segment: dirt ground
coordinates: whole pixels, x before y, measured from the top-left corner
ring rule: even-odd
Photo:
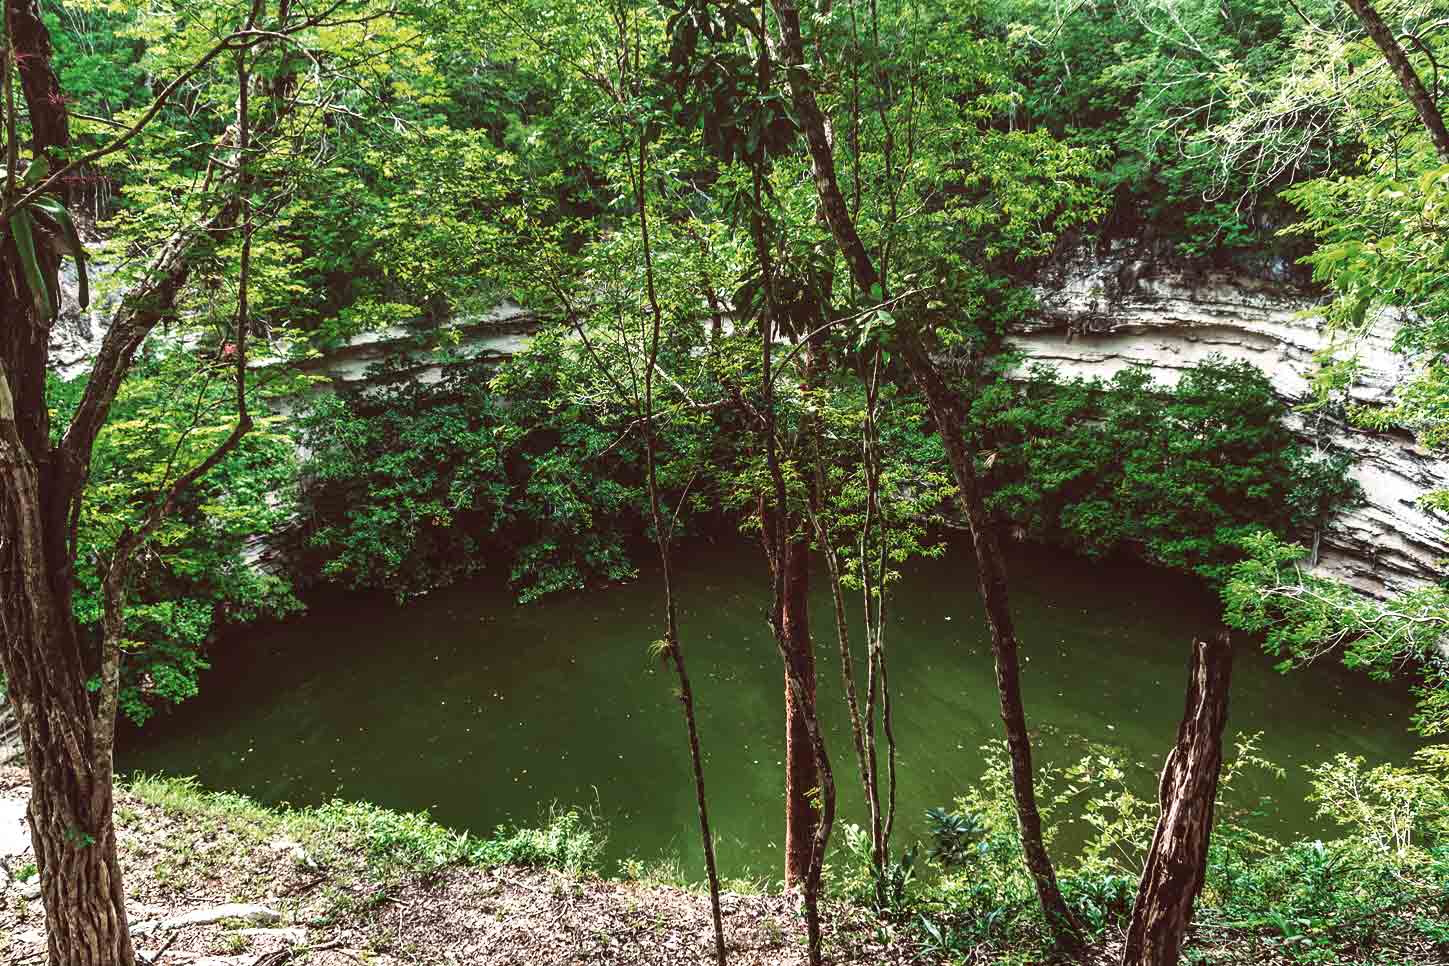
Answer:
[[[604,880],[535,868],[450,866],[435,872],[375,880],[365,857],[350,843],[309,838],[259,809],[226,810],[152,801],[122,790],[116,800],[118,834],[129,902],[128,913],[139,956],[148,963],[211,966],[274,966],[278,964],[529,964],[687,964],[714,961],[708,897],[675,887]],[[0,921],[0,959],[20,966],[38,966],[46,961],[43,914],[22,820],[28,777],[17,769],[0,770],[0,851]],[[742,966],[782,966],[804,962],[804,927],[790,900],[778,896],[726,894],[723,905],[730,962]],[[834,964],[920,962],[919,956],[855,910],[831,906],[827,919],[827,951]]]

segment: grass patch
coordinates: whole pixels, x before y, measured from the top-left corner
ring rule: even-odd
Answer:
[[[603,851],[607,841],[607,832],[601,820],[593,813],[571,808],[564,810],[552,808],[544,826],[535,828],[499,827],[493,839],[475,840],[476,852],[472,860],[488,866],[511,864],[556,868],[575,874],[597,874],[601,871]]]
[[[243,795],[203,790],[195,779],[139,774],[130,778],[124,788],[142,801],[187,824],[207,828],[225,827],[255,840],[282,837],[298,840],[325,866],[345,865],[363,859],[371,872],[379,876],[432,872],[453,865],[485,867],[520,865],[553,868],[577,875],[600,873],[606,833],[601,821],[590,811],[552,808],[539,827],[500,826],[492,837],[482,837],[441,826],[425,812],[400,812],[370,804],[336,800],[317,808],[268,808]]]
[[[285,822],[284,813],[267,808],[240,794],[208,791],[200,787],[195,777],[175,777],[147,774],[133,774],[124,784],[124,789],[144,802],[177,817],[191,819],[225,819],[229,821],[242,820],[280,828]],[[124,810],[118,808],[118,815]]]
[[[684,871],[683,863],[678,853],[672,852],[649,860],[633,857],[621,860],[618,865],[617,879],[653,887],[668,887],[702,895],[708,892],[707,880],[693,878]],[[723,877],[720,881],[721,891],[742,895],[766,895],[771,891],[769,879],[764,876]]]

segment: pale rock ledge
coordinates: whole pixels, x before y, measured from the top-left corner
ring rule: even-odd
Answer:
[[[1251,362],[1265,372],[1280,397],[1294,405],[1310,398],[1316,355],[1329,344],[1321,325],[1309,312],[1316,300],[1292,285],[1243,274],[1201,272],[1144,258],[1137,250],[1125,249],[1103,254],[1080,250],[1045,269],[1037,278],[1038,311],[1008,332],[1007,344],[1024,355],[1025,365],[1047,363],[1066,376],[1109,378],[1129,366],[1146,366],[1160,382],[1174,385],[1184,370],[1214,355]],[[1405,433],[1370,433],[1319,415],[1294,413],[1288,418],[1293,429],[1311,443],[1353,453],[1354,473],[1366,495],[1366,504],[1342,513],[1322,532],[1318,572],[1344,581],[1379,598],[1441,579],[1449,552],[1449,517],[1420,505],[1419,498],[1430,489],[1449,487],[1449,461],[1434,456]],[[1414,373],[1411,364],[1392,349],[1393,321],[1385,319],[1354,347],[1361,367],[1349,397],[1358,404],[1386,404],[1396,388]]]

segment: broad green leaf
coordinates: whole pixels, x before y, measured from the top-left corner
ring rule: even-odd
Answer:
[[[50,217],[56,224],[60,232],[62,242],[76,262],[78,282],[78,300],[81,307],[85,309],[89,304],[88,275],[85,250],[74,222],[65,206],[54,198],[42,197],[33,202],[33,207]]]
[[[49,320],[54,314],[50,293],[38,260],[34,242],[33,225],[31,216],[27,210],[21,208],[12,215],[11,226],[24,275],[31,294],[33,303],[40,317]]]

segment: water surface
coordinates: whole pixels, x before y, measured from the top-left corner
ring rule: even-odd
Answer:
[[[551,803],[592,806],[609,821],[611,858],[678,856],[687,874],[700,875],[693,788],[672,674],[648,658],[648,644],[659,636],[660,582],[649,571],[630,585],[518,606],[500,582],[484,578],[397,607],[387,598],[338,595],[315,602],[307,615],[282,625],[249,630],[220,649],[196,699],[126,738],[120,767],[197,776],[205,787],[243,792],[268,803],[316,804],[338,796],[409,810],[427,809],[444,824],[486,833],[502,822],[534,823]],[[1215,600],[1192,581],[1136,565],[1086,561],[1043,550],[1016,548],[1009,569],[1024,658],[1023,690],[1041,761],[1060,764],[1078,760],[1091,742],[1114,744],[1136,762],[1132,782],[1149,795],[1182,713],[1189,640],[1214,626]],[[697,696],[712,811],[723,874],[778,876],[782,830],[782,674],[765,622],[768,586],[758,547],[739,541],[700,542],[680,554],[681,633]],[[982,744],[1001,735],[990,649],[966,544],[959,544],[942,560],[917,563],[895,589],[889,633],[900,758],[900,845],[924,835],[923,809],[948,804],[983,772]],[[1407,730],[1411,704],[1405,692],[1328,666],[1283,677],[1249,646],[1240,646],[1234,674],[1229,734],[1263,732],[1261,754],[1288,769],[1285,782],[1253,775],[1236,789],[1239,801],[1275,798],[1271,829],[1294,835],[1322,829],[1304,798],[1303,766],[1343,751],[1377,761],[1405,762],[1417,743]],[[813,590],[820,691],[846,821],[862,821],[827,590],[819,577]]]

